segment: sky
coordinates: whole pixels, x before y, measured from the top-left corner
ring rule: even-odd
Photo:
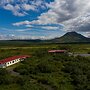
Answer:
[[[66,32],[75,31],[80,33],[87,37],[90,37],[90,0],[0,0],[0,39],[36,39],[51,39],[57,37],[59,37],[66,33]]]

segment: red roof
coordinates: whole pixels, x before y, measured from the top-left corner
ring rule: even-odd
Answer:
[[[11,57],[1,60],[0,59],[0,64],[2,64],[16,59],[23,58],[27,58],[31,56],[28,55],[21,55],[19,56],[15,56]]]
[[[50,50],[47,52],[52,53],[63,53],[67,51],[65,50]]]

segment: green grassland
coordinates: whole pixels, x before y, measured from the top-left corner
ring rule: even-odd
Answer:
[[[12,43],[10,42],[6,44],[6,42],[4,42],[0,44],[0,60],[1,60],[8,57],[16,55],[22,55],[27,54],[31,56],[31,57],[22,62],[19,63],[9,67],[5,69],[0,69],[0,90],[90,90],[90,58],[86,57],[76,56],[77,57],[71,56],[70,56],[67,54],[52,54],[48,53],[48,50],[55,49],[65,49],[73,53],[89,53],[90,51],[90,44],[36,44],[24,42],[16,42]],[[11,74],[13,73],[8,71],[10,70],[12,70],[17,73],[18,73],[17,75]]]

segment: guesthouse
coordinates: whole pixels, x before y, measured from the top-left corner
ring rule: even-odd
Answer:
[[[1,60],[0,61],[0,68],[5,68],[12,65],[24,60],[26,60],[24,59],[31,57],[28,55],[21,55],[19,56],[15,56],[11,57]]]
[[[49,50],[48,53],[66,53],[68,51],[64,50]]]

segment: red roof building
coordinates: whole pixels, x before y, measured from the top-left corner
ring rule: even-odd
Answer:
[[[0,61],[0,67],[4,68],[11,65],[21,61],[25,59],[31,57],[28,55],[21,55],[19,56],[15,56],[11,57],[1,60]]]
[[[67,51],[65,50],[50,50],[47,52],[52,53],[65,53]]]

